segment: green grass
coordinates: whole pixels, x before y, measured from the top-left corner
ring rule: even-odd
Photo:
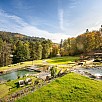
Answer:
[[[7,95],[8,94],[12,94],[10,93],[16,92],[20,90],[21,90],[27,86],[32,86],[30,85],[26,85],[23,87],[19,87],[18,89],[16,83],[20,81],[18,80],[25,80],[27,77],[23,77],[25,78],[15,79],[17,80],[12,80],[8,82],[4,83],[6,84],[1,84],[0,87],[0,98],[1,98]],[[34,81],[37,79],[34,77],[28,77],[30,78],[32,79],[32,84],[34,84]],[[10,87],[10,92],[9,90]]]
[[[20,81],[18,80],[25,80],[27,77],[23,77],[25,78],[15,79],[17,80],[12,80],[6,83],[7,86],[11,86],[12,89],[9,91],[9,94],[20,90],[26,87],[26,85],[23,87],[21,87],[17,88],[16,83]],[[32,79],[32,84],[34,84],[34,81],[37,79],[34,77],[28,77],[30,78]],[[27,86],[28,86],[28,85],[27,84]]]
[[[48,65],[52,64],[56,65],[61,64],[67,64],[71,62],[75,62],[74,61],[79,59],[79,57],[76,57],[69,56],[65,57],[57,57],[49,59],[46,59],[46,61]],[[0,71],[9,70],[17,69],[28,66],[28,65],[32,65],[30,66],[38,64],[41,65],[43,65],[44,64],[43,60],[36,60],[32,61],[28,61],[21,63],[23,64],[17,63],[15,67],[15,64],[13,64],[9,67],[10,66],[0,67]]]
[[[102,81],[98,81],[92,80],[83,76],[79,75],[80,74],[71,73],[66,75],[61,78],[57,78],[55,81],[51,82],[52,83],[48,85],[43,87],[35,92],[30,94],[26,96],[21,99],[20,99],[15,102],[102,102]]]
[[[30,66],[36,64],[42,64],[42,60],[36,60],[32,61],[27,61],[22,63],[22,64],[19,63],[15,64],[17,65],[13,64],[9,67],[10,66],[0,67],[0,71],[8,70],[12,69],[10,70],[15,69],[25,67],[29,65]]]
[[[65,57],[58,57],[52,58],[47,60],[48,63],[53,64],[67,64],[73,62],[74,62],[74,61],[79,59],[79,57],[67,56]]]
[[[8,94],[9,90],[10,87],[11,89],[11,86],[7,86],[6,84],[1,84],[0,87],[0,98],[1,98],[6,95]]]

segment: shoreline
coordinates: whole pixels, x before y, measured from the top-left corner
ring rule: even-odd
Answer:
[[[14,71],[20,70],[25,68],[26,67],[28,66],[26,66],[24,67],[14,68],[15,69],[11,68],[13,69],[9,69],[1,71],[0,72],[0,76],[11,72]]]
[[[24,64],[27,62],[24,62],[15,64],[5,67],[3,67],[5,68],[0,70],[0,75],[6,74],[10,72],[19,70],[24,69],[35,66],[39,66],[39,65],[43,66],[43,67],[47,65],[48,66],[52,66],[50,65],[52,64],[48,63],[46,65],[42,63],[38,64],[35,64],[31,65],[31,61],[29,64]],[[72,71],[74,69],[85,68],[86,69],[91,68],[95,68],[102,67],[102,63],[97,62],[93,62],[93,60],[89,60],[85,61],[77,63],[73,66],[74,65],[71,66],[67,64],[63,64],[67,66],[66,68],[67,68],[70,69],[70,67]],[[60,64],[59,64],[55,66],[60,66]],[[63,68],[62,67],[62,69],[63,69]],[[68,68],[68,67],[69,67],[69,68]]]
[[[90,69],[96,69],[96,70],[99,69],[99,70],[102,70],[102,66],[95,66],[95,67],[85,67],[83,68],[83,66],[80,67],[79,68],[75,68],[73,70],[71,70],[71,72],[77,73],[81,75],[90,78],[90,79],[94,79],[94,80],[101,80],[102,81],[102,74],[99,73],[93,73],[86,70],[90,70]],[[85,70],[84,70],[85,69]]]

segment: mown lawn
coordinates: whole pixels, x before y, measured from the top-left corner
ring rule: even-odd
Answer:
[[[23,62],[20,64],[21,63],[13,64],[12,64],[9,66],[0,67],[0,71],[7,70],[20,68],[28,66],[31,66],[35,64],[42,64],[42,60],[35,60],[33,61],[29,61]]]
[[[11,89],[11,86],[7,86],[6,84],[1,84],[0,87],[0,98],[1,98],[6,95],[8,94],[9,90],[10,87]]]
[[[16,83],[20,81],[18,80],[25,80],[27,77],[23,77],[25,78],[15,79],[17,80],[12,80],[8,82],[7,82],[4,84],[0,84],[0,98],[1,98],[7,95],[8,94],[12,94],[10,93],[16,92],[20,90],[21,90],[27,86],[31,86],[29,85],[25,85],[24,87],[20,87],[18,88]],[[32,79],[32,84],[34,84],[34,81],[37,79],[34,77],[28,77],[30,78]],[[9,89],[10,87],[10,91]]]
[[[79,59],[79,57],[71,56],[67,56],[65,57],[58,57],[52,58],[47,60],[48,63],[53,64],[67,64],[73,62],[74,62],[74,61]]]
[[[60,64],[67,64],[74,61],[79,59],[79,57],[69,56],[65,57],[58,57],[47,59],[45,59],[45,60],[49,66],[51,64],[57,65]],[[30,65],[31,66],[37,64],[41,64],[39,65],[45,64],[44,61],[44,60],[33,60],[35,61],[30,61],[22,62],[22,64],[18,63],[16,65],[14,64],[9,65],[11,66],[0,67],[0,71],[9,70],[17,69],[20,68],[25,67]]]
[[[11,90],[8,92],[11,93],[21,90],[27,86],[31,86],[29,85],[25,85],[24,87],[20,87],[18,88],[16,83],[20,81],[18,80],[26,80],[27,77],[23,77],[25,78],[15,79],[17,80],[12,80],[6,83],[6,85],[11,87]],[[32,79],[32,84],[34,84],[34,81],[37,79],[34,77],[28,77]]]
[[[26,96],[21,99],[20,99],[15,102],[102,102],[102,81],[98,81],[92,80],[83,76],[79,75],[80,74],[71,73],[69,74],[68,74],[60,78],[58,78],[54,81],[52,82],[48,85],[43,87],[35,92],[30,94]]]

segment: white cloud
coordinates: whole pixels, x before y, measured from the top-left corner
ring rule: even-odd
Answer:
[[[39,29],[33,26],[27,25],[29,26],[26,26],[19,30],[19,32],[23,33],[24,35],[25,33],[31,35],[29,36],[42,37],[49,39],[50,39],[54,42],[56,43],[60,43],[61,39],[65,39],[69,37],[68,35],[60,33],[49,33],[48,31],[42,30]]]
[[[80,3],[79,1],[77,2],[78,1],[73,1],[67,9],[66,7],[66,12],[64,9],[64,14],[65,18],[64,21],[65,31],[69,33],[67,34],[71,34],[72,36],[76,36],[80,34],[85,33],[86,29],[89,29],[89,31],[95,30],[99,30],[100,26],[101,25],[102,25],[102,1],[100,0],[97,3],[97,0],[93,0],[93,2],[89,2],[88,0],[86,1],[83,0],[83,1],[80,0]]]
[[[61,39],[65,39],[70,36],[67,36],[69,35],[58,33],[49,33],[48,31],[44,30],[42,30],[25,22],[23,19],[17,16],[13,15],[11,15],[2,10],[0,10],[0,30],[14,32],[25,34],[31,36],[39,37],[43,37],[47,39],[50,39],[54,42],[59,43]],[[63,26],[63,19],[61,19],[61,23]],[[60,15],[63,15],[63,10],[62,12],[61,10],[62,14]]]
[[[87,11],[89,12],[82,14],[84,15],[80,15],[82,16],[78,18],[73,21],[74,24],[77,24],[77,26],[73,27],[75,32],[73,33],[78,32],[77,34],[80,34],[81,32],[84,33],[86,29],[89,29],[89,31],[98,30],[99,30],[100,26],[102,23],[102,14],[98,12],[101,10],[97,10],[93,9],[93,11]]]

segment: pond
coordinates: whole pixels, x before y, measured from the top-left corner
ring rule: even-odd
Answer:
[[[1,75],[0,77],[0,81],[14,80],[17,79],[18,76],[22,77],[26,74],[35,74],[39,72],[32,71],[32,72],[24,69],[22,70],[18,70],[10,72],[6,74]]]
[[[98,67],[96,68],[81,68],[80,71],[83,71],[91,73],[93,75],[97,74],[102,75],[102,67]]]

